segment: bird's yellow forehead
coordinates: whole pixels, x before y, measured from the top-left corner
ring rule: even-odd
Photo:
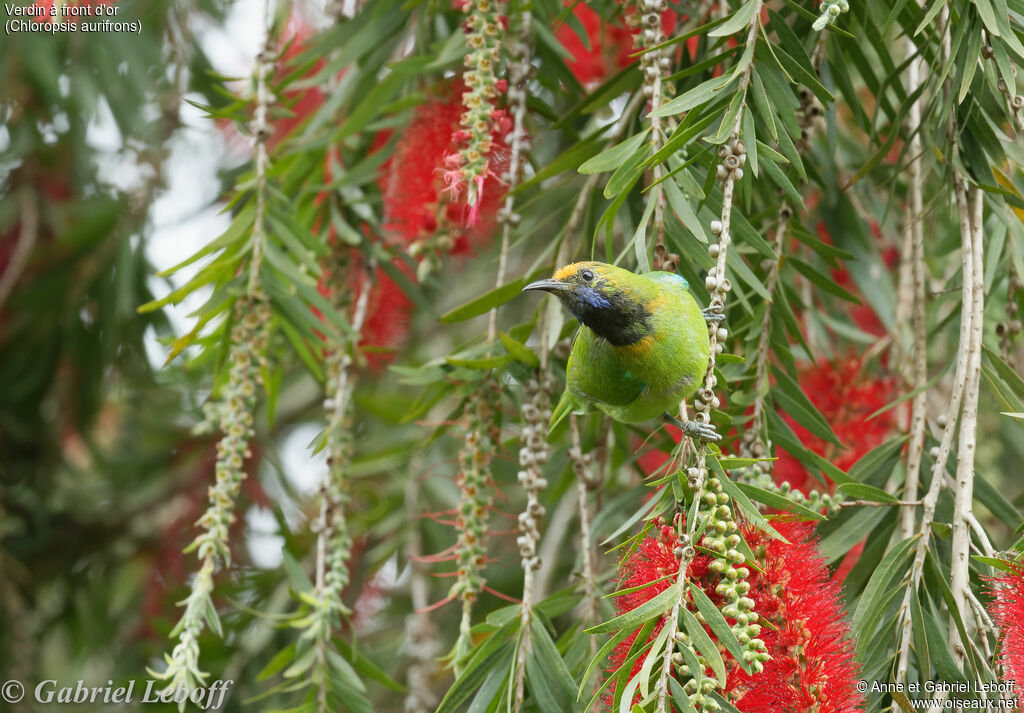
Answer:
[[[565,281],[572,277],[583,267],[589,265],[593,270],[594,268],[593,263],[577,262],[565,266],[556,271],[553,276],[553,279],[561,281]]]

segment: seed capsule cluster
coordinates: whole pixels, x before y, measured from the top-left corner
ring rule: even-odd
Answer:
[[[1007,84],[1004,78],[1000,77],[997,81],[997,88],[1004,96],[1008,107],[1012,115],[1015,125],[1019,131],[1024,131],[1024,97],[1015,93]],[[985,59],[994,61],[995,54],[990,44],[985,44],[982,48],[982,55]],[[1014,77],[1016,77],[1017,68],[1014,65],[1011,69]]]
[[[521,158],[530,148],[530,141],[524,126],[527,111],[528,81],[536,75],[536,68],[531,61],[530,29],[531,24],[526,13],[519,24],[517,34],[508,44],[510,58],[509,67],[509,81],[507,89],[507,99],[513,115],[513,129],[506,134],[504,141],[510,146],[510,157],[508,169],[499,177],[507,186],[510,194],[518,184],[520,177]],[[513,196],[508,195],[504,205],[498,212],[496,217],[498,222],[511,228],[517,227],[521,220],[520,214],[513,209]]]
[[[346,512],[350,499],[348,492],[348,474],[353,444],[351,429],[351,420],[347,403],[337,403],[337,397],[325,399],[324,406],[327,413],[333,414],[326,434],[328,473],[320,492],[325,504],[319,518],[313,523],[311,530],[318,534],[322,532],[326,540],[326,568],[322,598],[327,610],[347,613],[347,608],[342,604],[341,596],[349,581],[348,562],[353,544],[347,525]],[[351,378],[349,372],[352,365],[352,357],[340,350],[334,350],[326,359],[327,385],[337,385],[340,380]]]
[[[489,170],[487,157],[492,150],[492,116],[493,108],[491,102],[499,93],[495,71],[498,65],[505,19],[499,12],[500,3],[496,0],[464,0],[462,6],[466,19],[464,25],[469,52],[464,59],[466,70],[462,77],[468,89],[463,95],[464,112],[461,118],[461,126],[468,136],[467,142],[460,152],[461,162],[460,167],[468,192],[468,204],[475,204],[479,196],[479,190]]]
[[[497,381],[489,377],[469,397],[467,433],[465,443],[458,456],[460,468],[456,481],[461,493],[455,520],[459,534],[456,548],[457,578],[450,591],[450,596],[460,598],[465,602],[474,602],[485,581],[481,573],[485,563],[485,538],[487,522],[487,512],[492,500],[491,488],[489,482],[489,468],[496,451],[498,440],[494,420],[496,402],[501,388]]]
[[[742,139],[735,137],[718,148],[718,156],[720,161],[716,171],[716,177],[723,182],[731,177],[733,181],[741,180],[743,176],[743,167],[746,161],[746,147]]]
[[[730,498],[723,490],[719,477],[710,477],[707,482],[707,488],[702,497],[707,518],[707,527],[703,542],[706,547],[717,554],[708,566],[710,571],[718,574],[721,578],[714,591],[725,600],[721,608],[723,616],[734,621],[731,627],[741,646],[744,662],[749,663],[756,672],[763,671],[763,663],[770,659],[764,643],[759,637],[761,628],[757,623],[759,616],[752,610],[756,602],[748,596],[750,585],[746,580],[750,574],[750,570],[744,566],[745,556],[739,549],[742,539],[730,504]]]
[[[666,36],[663,31],[661,14],[668,10],[667,0],[638,0],[637,7],[638,12],[629,15],[628,22],[632,29],[639,31],[635,37],[636,46],[645,49],[652,48],[666,41]],[[646,97],[654,98],[656,94],[669,97],[673,92],[671,85],[663,81],[664,76],[671,72],[672,67],[671,48],[662,48],[644,53],[640,58],[640,68],[644,79],[643,90]]]
[[[940,430],[944,431],[950,426],[948,417],[945,413],[941,413],[936,418],[936,425]],[[937,461],[940,454],[940,446],[932,446],[929,451],[929,455],[933,461]],[[935,477],[935,469],[938,463],[933,464],[933,477]]]
[[[836,513],[843,498],[842,494],[831,495],[814,489],[805,494],[801,491],[793,488],[787,480],[777,485],[772,476],[772,461],[762,460],[737,471],[737,480],[774,492],[787,498],[793,502],[819,512],[825,510],[829,514]],[[739,449],[740,456],[746,458],[764,458],[767,454],[766,445],[758,438],[757,431],[753,428],[748,428],[743,435]]]
[[[819,8],[820,14],[811,27],[816,31],[821,31],[828,25],[834,23],[840,14],[850,11],[848,0],[822,0]]]
[[[537,544],[540,538],[540,525],[546,509],[539,503],[539,493],[548,485],[541,468],[549,459],[551,450],[546,438],[547,426],[551,416],[550,397],[556,382],[551,374],[538,372],[524,383],[524,401],[520,410],[523,423],[519,456],[520,470],[516,476],[527,496],[527,507],[518,517],[519,536],[517,540],[523,568],[535,570],[542,564],[537,554]]]
[[[270,307],[266,299],[259,296],[242,298],[236,302],[234,311],[235,323],[231,331],[231,345],[229,375],[217,401],[211,402],[204,408],[207,422],[216,424],[223,435],[217,445],[215,484],[209,490],[210,505],[197,524],[204,530],[189,547],[197,549],[200,560],[217,562],[227,566],[230,562],[228,528],[234,520],[234,503],[245,475],[243,468],[244,460],[251,455],[249,443],[254,435],[253,416],[258,385],[262,383],[261,368],[267,343],[267,325],[270,320]]]

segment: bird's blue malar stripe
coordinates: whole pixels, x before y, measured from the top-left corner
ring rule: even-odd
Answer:
[[[603,294],[591,288],[580,289],[579,294],[580,298],[589,305],[595,308],[607,308],[612,304]]]

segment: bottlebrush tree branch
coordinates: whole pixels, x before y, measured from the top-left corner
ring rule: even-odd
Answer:
[[[731,218],[736,182],[742,178],[747,149],[741,137],[743,106],[754,69],[753,62],[748,62],[742,71],[735,92],[740,98],[740,109],[733,120],[727,140],[719,149],[716,176],[724,182],[721,217],[710,231],[718,237],[718,243],[710,246],[708,251],[717,262],[707,275],[706,285],[711,295],[709,308],[712,313],[721,314],[731,286],[725,270],[730,238]],[[696,448],[695,465],[687,469],[688,481],[696,501],[709,507],[703,515],[709,533],[715,533],[714,547],[720,543],[722,559],[715,559],[711,565],[721,572],[728,570],[734,582],[741,584],[749,570],[738,566],[745,558],[732,547],[739,541],[738,528],[732,508],[720,501],[720,495],[728,502],[718,477],[708,478],[706,443],[702,442]],[[657,688],[657,713],[666,713],[675,647],[679,644],[676,635],[681,609],[688,606],[687,570],[695,552],[693,545],[701,513],[691,509],[693,516],[686,521],[686,533],[680,533],[679,569],[676,579],[679,595],[673,604],[665,625],[668,629]],[[713,322],[709,326],[710,356],[702,387],[694,398],[695,406],[694,420],[705,425],[710,424],[710,409],[719,403],[714,391],[717,381],[714,373],[717,355],[724,349],[718,340],[727,338],[727,331]],[[745,615],[742,625],[737,619],[732,632],[743,635],[744,646],[756,671],[763,668],[765,644],[749,626]],[[725,682],[706,677],[699,687],[692,678],[684,689],[699,710],[712,689],[724,687]],[[746,46],[751,48],[757,39],[760,25],[761,0],[756,0],[746,34]]]
[[[639,47],[651,48],[640,56],[640,68],[643,75],[643,95],[649,98],[650,142],[652,156],[661,149],[665,140],[662,118],[656,112],[661,107],[665,90],[671,87],[665,83],[665,74],[672,68],[672,61],[667,48],[657,46],[665,41],[661,13],[667,10],[667,0],[638,0],[637,9],[641,16],[642,29],[637,36]],[[673,259],[667,252],[665,245],[664,213],[666,201],[664,190],[660,184],[664,171],[663,163],[657,162],[652,169],[653,185],[646,200],[654,201],[653,224],[655,239],[653,269],[674,272],[678,258]]]
[[[963,572],[956,576],[959,592],[953,598],[959,611],[965,613],[966,598],[964,589],[969,566],[969,531],[965,516],[970,510],[973,491],[973,437],[976,432],[977,404],[976,370],[980,372],[980,356],[981,316],[977,310],[983,303],[981,294],[975,304],[975,270],[983,277],[984,263],[975,264],[974,257],[981,254],[980,233],[975,247],[975,221],[980,232],[981,198],[979,190],[971,188],[971,198],[958,168],[954,165],[951,171],[961,237],[961,267],[963,278],[958,347],[948,410],[942,421],[944,426],[931,476],[931,485],[923,501],[922,520],[916,531],[923,533],[918,541],[899,615],[900,638],[897,665],[897,675],[907,673],[913,626],[910,621],[910,601],[920,583],[937,501],[943,484],[957,420],[961,421],[961,448],[965,424],[972,434],[969,462],[958,457],[958,477],[963,476],[963,484],[954,496],[954,527],[961,522],[960,533],[953,547],[954,574],[962,560]],[[943,55],[948,58],[951,52],[950,20],[948,10],[945,6],[941,11],[941,24],[944,28]],[[946,135],[952,146],[951,154],[957,161],[958,147],[956,140],[955,112],[950,111]],[[957,632],[950,623],[955,662],[962,663],[965,653]],[[947,99],[953,94],[948,78],[942,89]],[[968,395],[974,383],[974,396]],[[974,321],[977,314],[978,320],[976,333]]]
[[[540,335],[539,367],[525,383],[521,413],[523,425],[520,440],[519,463],[522,469],[516,475],[526,494],[526,507],[518,516],[519,536],[517,540],[523,571],[523,588],[513,690],[513,711],[521,711],[525,696],[527,658],[532,646],[533,609],[535,602],[535,574],[541,563],[537,553],[541,525],[545,511],[538,498],[547,484],[542,469],[550,457],[551,450],[546,438],[547,424],[550,418],[550,401],[555,382],[547,369],[549,345],[544,320],[542,316],[538,321],[537,331]],[[510,48],[512,58],[509,68],[509,98],[513,103],[513,126],[508,178],[509,192],[499,219],[503,224],[498,284],[503,282],[512,229],[519,223],[513,192],[519,181],[522,156],[528,145],[524,126],[527,109],[528,83],[533,71],[531,61],[532,13],[525,9],[519,16],[518,36]],[[489,339],[493,339],[496,328],[496,311],[492,310]]]
[[[970,569],[970,517],[973,505],[974,463],[976,446],[984,309],[983,214],[984,197],[981,188],[966,186],[954,171],[958,209],[961,215],[961,232],[967,238],[960,249],[971,258],[963,258],[963,306],[969,310],[969,323],[966,384],[960,424],[955,480],[952,549],[952,566],[950,587],[955,607],[966,616]],[[962,664],[966,653],[952,621],[950,627],[950,639],[953,644],[953,658],[958,665]]]
[[[203,684],[207,675],[198,668],[200,650],[198,638],[207,624],[221,635],[221,627],[211,596],[214,588],[213,577],[218,567],[230,565],[229,527],[234,520],[235,502],[245,476],[244,461],[251,455],[249,444],[254,436],[254,412],[271,317],[269,303],[258,281],[265,233],[264,210],[267,188],[267,162],[266,143],[270,136],[267,114],[270,96],[267,85],[268,62],[272,38],[269,29],[269,2],[264,2],[263,12],[265,40],[256,60],[255,75],[257,87],[253,129],[255,137],[256,215],[252,228],[247,294],[234,304],[234,324],[229,333],[230,343],[228,380],[218,397],[204,406],[205,419],[197,429],[219,428],[223,436],[218,442],[214,485],[210,490],[210,505],[198,523],[204,529],[184,551],[196,550],[202,564],[191,584],[183,615],[170,635],[178,641],[169,655],[165,654],[166,669],[161,672],[149,671],[153,677],[166,682],[165,691],[183,688],[190,691]]]
[[[352,541],[348,527],[346,509],[349,501],[348,482],[352,444],[350,406],[357,378],[353,368],[354,360],[345,345],[338,344],[327,357],[327,396],[323,405],[329,416],[326,431],[327,472],[320,487],[320,508],[318,517],[311,528],[317,535],[315,579],[312,600],[303,600],[312,610],[304,633],[313,640],[316,661],[312,673],[312,682],[317,691],[317,712],[324,713],[329,710],[330,669],[329,654],[336,619],[350,612],[340,599],[349,581],[348,564],[351,554]],[[371,283],[372,262],[355,303],[351,320],[353,334],[350,346],[353,351],[356,347],[366,319]],[[344,290],[336,288],[335,307],[343,310]]]
[[[591,541],[591,517],[588,505],[588,496],[593,480],[589,470],[590,463],[589,454],[583,453],[577,414],[570,414],[570,427],[572,442],[568,455],[576,477],[580,522],[581,575],[584,585],[583,612],[584,622],[592,623],[597,621],[598,607],[598,593]],[[596,640],[592,636],[591,643],[595,656],[597,651]]]
[[[907,199],[903,263],[909,265],[909,285],[910,321],[912,332],[910,390],[921,390],[912,400],[910,434],[906,463],[906,473],[903,497],[908,500],[917,500],[926,429],[927,393],[923,387],[927,381],[926,299],[923,222],[921,121],[922,117],[922,97],[918,96],[909,109],[906,128],[910,138],[909,150],[911,158],[907,168]],[[906,37],[904,43],[905,55],[911,59],[907,74],[907,93],[913,95],[922,80],[923,61],[914,55],[918,52],[912,37]],[[900,530],[904,539],[916,533],[916,511],[904,510],[901,515]]]

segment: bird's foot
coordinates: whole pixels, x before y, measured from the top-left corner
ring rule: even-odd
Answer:
[[[723,312],[713,312],[710,307],[702,310],[702,314],[705,320],[709,324],[717,324],[721,322],[726,318]]]
[[[680,428],[686,436],[708,442],[717,442],[723,439],[712,424],[707,424],[692,420],[683,421],[667,413],[663,414],[663,420]]]

